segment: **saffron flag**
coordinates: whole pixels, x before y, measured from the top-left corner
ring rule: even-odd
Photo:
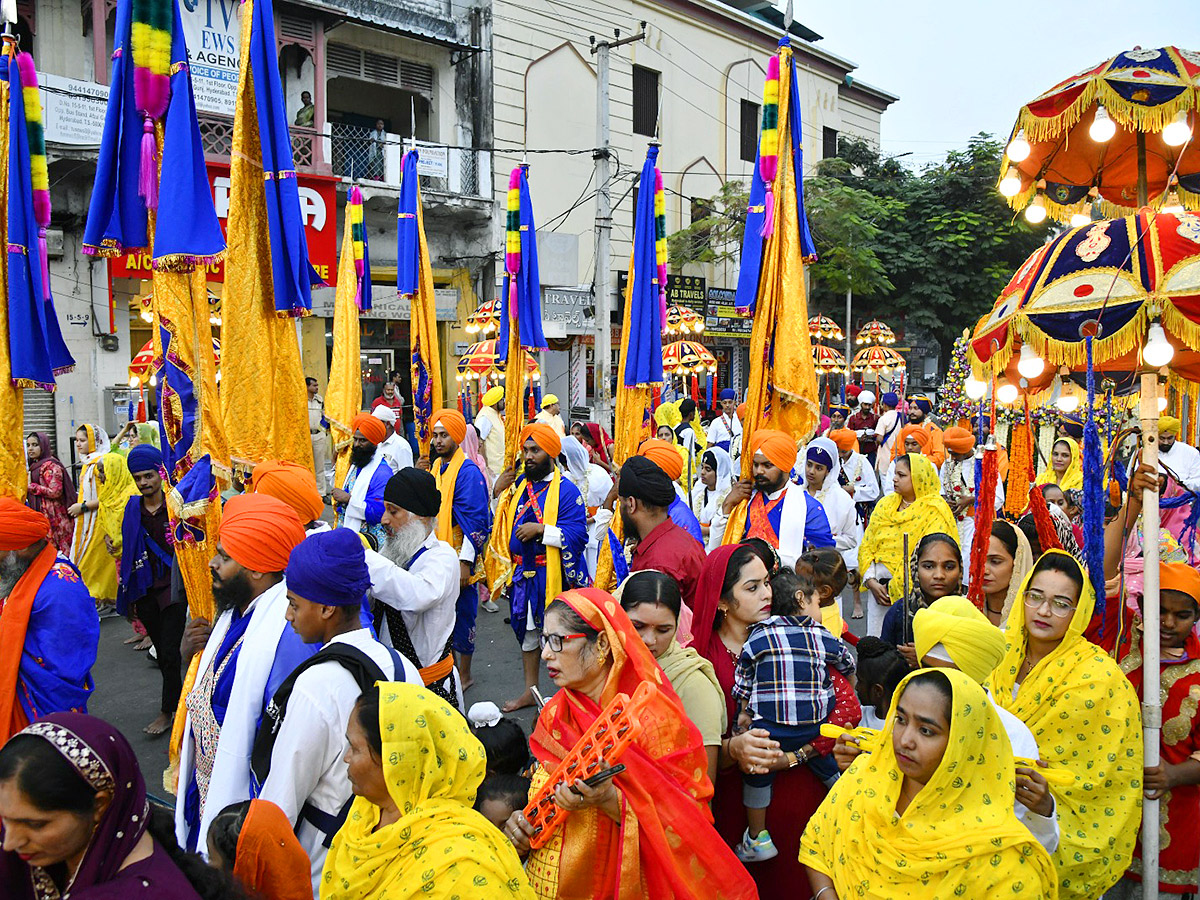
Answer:
[[[226,274],[223,296],[222,391],[223,418],[231,457],[252,461],[285,460],[314,468],[311,442],[309,437],[307,401],[296,326],[289,314],[306,306],[298,299],[302,279],[294,270],[279,275],[278,267],[308,266],[308,261],[280,248],[285,244],[298,251],[298,242],[281,242],[282,235],[272,229],[276,220],[291,221],[282,211],[276,166],[283,151],[275,145],[268,154],[269,137],[277,136],[270,116],[282,110],[282,97],[272,97],[260,108],[258,79],[262,68],[274,74],[278,88],[270,0],[246,0],[242,7],[241,53],[231,161]],[[271,31],[271,64],[255,68],[265,29]],[[284,180],[292,182],[296,221],[300,217],[293,173]],[[268,209],[268,192],[275,210]]]
[[[802,165],[802,124],[796,73],[787,36],[781,40],[778,56],[771,59],[764,94],[763,127],[759,148],[758,175],[752,182],[737,291],[737,306],[753,309],[748,391],[743,432],[742,477],[749,477],[754,454],[748,452],[750,437],[761,428],[779,429],[801,441],[813,432],[820,416],[816,377],[807,325],[808,317],[803,268],[804,261],[815,257],[803,204]]]
[[[356,185],[349,190],[334,305],[333,346],[329,380],[325,395],[324,410],[330,429],[335,457],[334,485],[344,484],[348,470],[353,433],[352,420],[362,407],[362,384],[358,298],[369,307],[370,288],[369,275],[369,254],[366,247],[361,190]]]
[[[510,175],[506,214],[505,253],[505,276],[501,299],[500,331],[496,342],[497,365],[505,365],[505,468],[512,468],[521,452],[519,437],[526,420],[522,414],[528,374],[523,350],[548,350],[542,326],[540,279],[537,260],[536,227],[528,182],[528,167],[523,165],[513,169]]]
[[[621,350],[618,356],[618,383],[621,387],[616,396],[614,447],[614,463],[620,464],[635,454],[643,441],[653,436],[653,395],[663,382],[662,337],[665,314],[666,261],[665,256],[665,215],[661,172],[655,167],[660,148],[650,145],[640,177],[631,255],[624,307]],[[611,592],[619,582],[617,575],[628,567],[623,555],[621,517],[614,517],[610,530],[610,539],[600,544],[594,581],[597,587]]]
[[[442,407],[441,361],[436,328],[436,307],[432,271],[425,236],[417,165],[418,155],[416,150],[410,150],[403,158],[401,190],[398,209],[397,278],[398,295],[410,297],[410,357],[414,420],[420,456],[428,456],[431,433],[430,420],[434,412]]]

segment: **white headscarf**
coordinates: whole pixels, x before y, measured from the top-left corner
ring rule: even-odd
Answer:
[[[733,467],[731,457],[727,451],[714,445],[709,445],[702,454],[702,462],[711,455],[717,471],[715,485],[711,491],[707,489],[700,475],[693,489],[693,505],[698,519],[703,525],[711,522],[717,508],[722,504],[732,485],[733,475]]]
[[[587,450],[578,439],[571,435],[567,435],[561,439],[561,455],[565,457],[568,477],[580,490],[586,498],[590,458]]]
[[[83,456],[82,463],[86,465],[97,461],[106,454],[110,452],[110,440],[104,429],[97,425],[85,424],[79,427],[89,433],[95,449]]]
[[[821,487],[813,496],[820,501],[827,490],[834,489],[839,489],[838,480],[841,469],[841,462],[838,449],[832,440],[827,437],[819,437],[812,440],[805,449],[804,461],[807,462],[807,454],[814,449],[819,449],[825,452],[833,462]],[[797,460],[797,469],[803,473],[803,466],[800,460]]]

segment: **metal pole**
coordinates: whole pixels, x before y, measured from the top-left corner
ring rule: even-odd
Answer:
[[[1160,516],[1158,491],[1154,489],[1143,491],[1143,534],[1151,537],[1143,542],[1144,575],[1142,652],[1143,656],[1143,690],[1142,713],[1144,733],[1144,765],[1149,768],[1160,764],[1161,703],[1159,546]],[[1142,815],[1142,865],[1143,897],[1147,900],[1155,900],[1159,896],[1160,800],[1143,798]],[[1153,371],[1144,371],[1141,376],[1140,414],[1142,434],[1141,460],[1157,472],[1158,454],[1158,374]]]
[[[612,301],[610,264],[611,206],[609,165],[610,45],[609,41],[599,41],[591,48],[597,59],[598,98],[597,103],[597,142],[594,158],[597,188],[597,208],[595,222],[595,256],[594,289],[597,329],[595,371],[597,410],[597,420],[605,429],[612,430],[611,351],[611,317]]]
[[[1148,201],[1146,146],[1145,133],[1139,129],[1136,134],[1137,176],[1137,201],[1139,209],[1147,205]],[[1157,409],[1154,413],[1157,417]]]
[[[846,294],[846,325],[845,330],[846,352],[845,356],[847,369],[846,374],[846,383],[849,384],[852,356],[852,346],[851,348],[852,334],[851,326],[852,318],[852,289],[848,288]]]

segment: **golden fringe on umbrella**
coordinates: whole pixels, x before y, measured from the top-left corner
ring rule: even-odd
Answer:
[[[253,0],[246,0],[241,9],[241,55],[231,161],[225,285],[222,301],[223,321],[222,403],[225,428],[231,456],[253,461],[284,460],[314,468],[308,421],[307,400],[294,318],[275,315],[270,240],[264,190],[261,145],[250,63]]]
[[[334,485],[342,485],[348,473],[350,450],[353,437],[351,422],[362,407],[362,384],[359,319],[356,297],[358,286],[351,229],[350,204],[347,203],[334,304],[333,345],[329,380],[324,402],[325,416],[329,423],[335,458]]]
[[[21,503],[25,501],[27,487],[27,465],[24,440],[23,389],[12,385],[8,330],[8,304],[6,295],[0,305],[0,420],[4,425],[0,430],[0,495],[12,497]],[[0,185],[7,184],[8,150],[8,127],[0,127]],[[0,123],[8,123],[8,82],[3,80],[0,84]],[[7,252],[0,255],[0,284],[7,285]],[[0,215],[0,245],[7,246],[7,218]]]
[[[1121,126],[1147,132],[1160,132],[1181,111],[1192,111],[1197,103],[1193,90],[1183,90],[1175,99],[1150,107],[1130,101],[1114,90],[1103,79],[1093,78],[1073,102],[1054,117],[1035,116],[1027,106],[1022,108],[1018,118],[1017,129],[1024,129],[1028,140],[1033,143],[1054,140],[1075,126],[1096,102],[1102,103],[1112,119]]]

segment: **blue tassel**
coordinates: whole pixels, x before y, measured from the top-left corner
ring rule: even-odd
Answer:
[[[982,455],[976,455],[974,459],[974,468],[975,502],[974,511],[977,516],[980,510],[979,499],[981,494],[982,478],[982,468],[983,464]],[[983,432],[985,400],[981,398],[977,417],[976,438],[976,444],[978,448],[983,448]]]
[[[1103,455],[1095,408],[1096,393],[1093,360],[1093,338],[1089,335],[1086,339],[1087,367],[1087,413],[1084,427],[1083,466],[1083,500],[1084,560],[1096,597],[1096,614],[1100,616],[1102,637],[1105,607],[1104,550],[1104,516],[1106,489]]]

